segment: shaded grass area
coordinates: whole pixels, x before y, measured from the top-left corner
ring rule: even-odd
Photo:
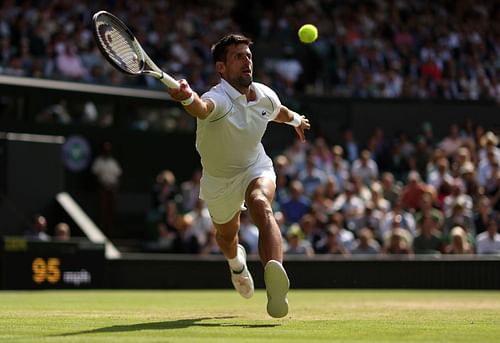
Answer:
[[[285,319],[271,319],[265,312],[266,298],[264,290],[258,290],[253,298],[247,301],[231,290],[189,291],[122,291],[104,290],[100,291],[42,291],[0,292],[0,342],[241,342],[500,342],[500,291],[430,291],[400,290],[292,290],[290,294],[290,313]]]

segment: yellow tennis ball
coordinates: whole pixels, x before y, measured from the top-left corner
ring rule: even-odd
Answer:
[[[305,24],[299,28],[298,34],[300,41],[304,43],[311,43],[315,41],[318,37],[318,32],[317,27],[311,24]]]

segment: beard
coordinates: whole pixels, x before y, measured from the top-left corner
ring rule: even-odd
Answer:
[[[239,75],[235,80],[237,85],[243,87],[248,87],[252,84],[253,80],[253,76],[251,75]]]

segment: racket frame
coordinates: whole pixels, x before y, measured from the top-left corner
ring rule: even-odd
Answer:
[[[152,76],[160,81],[168,87],[178,89],[179,85],[178,81],[162,70],[157,66],[147,54],[130,29],[126,26],[124,22],[111,13],[103,10],[96,12],[93,16],[93,25],[92,25],[94,37],[97,45],[102,54],[110,64],[120,71],[129,75],[137,76],[142,75]],[[118,25],[120,29],[128,35],[135,49],[140,55],[137,56],[139,60],[140,71],[137,73],[132,72],[124,69],[115,62],[109,55],[102,45],[97,29],[96,22],[99,17],[104,15],[109,16]],[[150,70],[144,69],[146,65],[150,68]]]

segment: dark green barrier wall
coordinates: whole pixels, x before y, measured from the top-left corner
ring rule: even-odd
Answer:
[[[500,289],[500,259],[458,258],[400,260],[390,259],[329,259],[286,260],[284,265],[288,272],[292,287],[297,289],[306,288],[395,288],[456,289]],[[129,258],[108,261],[106,267],[104,287],[108,288],[181,289],[232,288],[226,261],[209,257],[181,257],[155,258],[143,256],[139,258]],[[259,261],[254,260],[249,262],[249,268],[253,275],[256,288],[264,288],[262,268]]]

